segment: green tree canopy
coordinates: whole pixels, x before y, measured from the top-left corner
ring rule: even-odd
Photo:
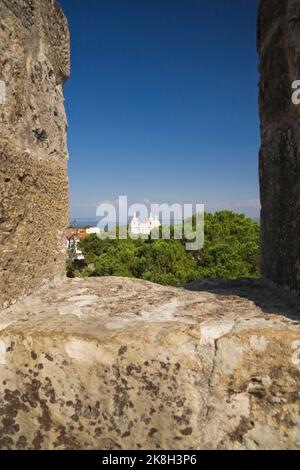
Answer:
[[[82,239],[79,245],[85,256],[85,262],[80,264],[74,263],[73,270],[68,262],[68,276],[78,275],[78,270],[81,276],[122,276],[139,278],[165,285],[178,286],[200,278],[224,278],[259,277],[259,224],[243,215],[227,211],[223,211],[212,214],[205,212],[205,237],[204,246],[201,250],[188,252],[185,248],[185,240],[175,240],[172,236],[174,232],[171,226],[171,240],[132,239],[122,240],[107,239],[103,240],[94,235]],[[193,216],[194,225],[196,220]]]

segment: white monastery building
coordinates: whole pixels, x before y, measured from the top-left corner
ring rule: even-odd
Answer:
[[[139,220],[136,216],[136,214],[134,214],[133,218],[130,224],[130,231],[132,234],[141,235],[150,235],[152,230],[161,226],[161,224],[156,216],[154,219],[151,213],[149,219],[140,221]]]

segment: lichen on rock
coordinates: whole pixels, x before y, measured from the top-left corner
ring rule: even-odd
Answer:
[[[0,346],[0,371],[0,413],[3,418],[0,427],[0,448],[55,449],[269,449],[300,448],[300,364],[293,359],[295,341],[300,341],[299,310],[278,301],[271,314],[273,291],[256,281],[246,283],[239,294],[231,295],[234,284],[224,285],[222,295],[206,284],[195,283],[186,289],[163,287],[143,281],[108,277],[99,279],[68,280],[12,307],[0,316]],[[262,294],[265,304],[258,305]],[[253,301],[242,297],[242,291]]]

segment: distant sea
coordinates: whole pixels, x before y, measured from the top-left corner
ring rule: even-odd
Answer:
[[[70,227],[76,227],[80,228],[88,226],[94,227],[98,226],[100,228],[104,229],[107,225],[107,223],[102,223],[102,221],[101,220],[99,224],[99,219],[94,218],[74,218],[70,220]],[[126,223],[126,220],[120,221],[119,220],[117,224],[122,226],[130,224],[131,220],[131,216]],[[170,221],[172,224],[182,222],[179,220],[174,220],[174,219]],[[164,221],[160,220],[161,224],[162,223]]]
[[[76,227],[80,228],[88,226],[94,227],[98,226],[104,230],[107,224],[100,221],[100,225],[99,223],[99,219],[95,218],[74,218],[70,220],[70,227]],[[118,225],[123,225],[130,224],[131,220],[131,218],[129,218],[127,222],[123,220],[118,222]],[[259,224],[260,224],[260,218],[256,217],[252,217],[253,220]],[[171,224],[176,224],[181,222],[181,220],[171,220]],[[160,220],[161,223],[164,224],[164,220]]]
[[[95,219],[76,218],[70,220],[70,227],[77,227],[79,228],[89,226],[94,227],[98,226],[99,220]],[[100,223],[100,227],[103,228],[104,228],[104,224],[102,227]]]

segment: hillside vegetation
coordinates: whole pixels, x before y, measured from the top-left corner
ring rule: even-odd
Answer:
[[[68,277],[81,276],[85,277],[106,276],[122,276],[139,278],[165,285],[178,286],[200,278],[222,278],[259,277],[259,224],[243,215],[227,211],[223,211],[212,214],[205,212],[205,241],[203,249],[196,251],[185,251],[185,240],[174,240],[173,235],[174,230],[171,226],[171,240],[132,239],[128,238],[127,240],[111,239],[102,240],[94,235],[88,237],[82,240],[79,245],[85,256],[85,261],[78,261],[68,262]]]

